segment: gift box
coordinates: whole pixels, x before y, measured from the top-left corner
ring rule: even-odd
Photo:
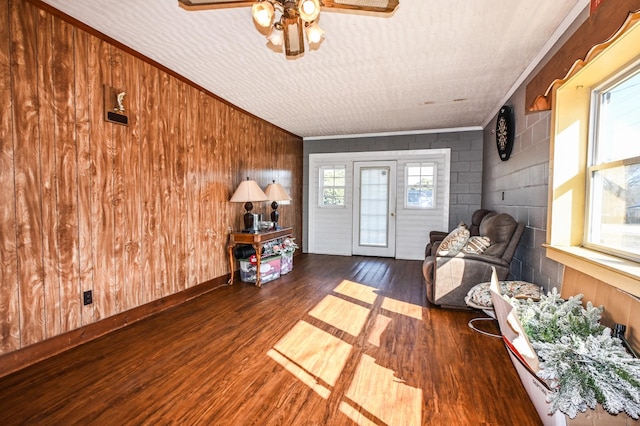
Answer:
[[[267,258],[261,258],[260,271],[260,282],[263,284],[274,280],[280,277],[281,273],[281,256],[271,256]],[[255,255],[250,258],[248,259],[239,259],[240,267],[240,278],[242,282],[256,283],[256,277],[257,265]]]

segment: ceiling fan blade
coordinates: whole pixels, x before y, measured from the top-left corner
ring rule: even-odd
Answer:
[[[255,0],[178,0],[180,7],[186,10],[193,11],[212,9],[226,8],[237,7],[243,7],[252,6],[255,2]]]
[[[395,11],[399,4],[399,0],[321,0],[322,7],[354,11],[360,11],[389,14]]]

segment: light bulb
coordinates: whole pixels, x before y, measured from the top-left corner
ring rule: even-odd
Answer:
[[[306,14],[310,15],[315,11],[316,7],[313,1],[307,0],[302,3],[302,9]]]
[[[324,33],[324,32],[319,26],[317,23],[313,23],[306,28],[307,39],[309,43],[316,43],[320,42]]]
[[[274,9],[272,4],[267,1],[264,1],[256,3],[252,6],[252,14],[255,20],[260,26],[265,27],[270,27],[271,23],[274,13]]]
[[[299,12],[300,18],[306,22],[311,22],[315,20],[319,15],[320,11],[320,7],[319,0],[303,0],[299,7]]]
[[[282,45],[283,41],[283,36],[282,31],[278,30],[274,28],[268,37],[268,39],[272,45],[278,46]]]

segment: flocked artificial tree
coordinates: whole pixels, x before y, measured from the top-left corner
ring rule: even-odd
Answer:
[[[595,409],[598,402],[611,414],[617,414],[624,411],[634,419],[640,418],[640,360],[634,357],[626,351],[620,339],[612,337],[610,329],[599,324],[603,307],[595,307],[589,302],[585,308],[581,305],[582,295],[574,296],[565,301],[554,290],[539,301],[511,299],[523,326],[541,362],[538,376],[548,381],[557,391],[550,395],[551,413],[559,410],[574,419],[578,412],[584,412],[588,408]]]

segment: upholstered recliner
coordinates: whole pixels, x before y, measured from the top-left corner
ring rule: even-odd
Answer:
[[[490,210],[484,209],[477,209],[472,215],[471,219],[471,223],[468,227],[470,232],[470,236],[479,236],[479,227],[482,220],[486,215],[490,213],[495,213]],[[425,257],[432,255],[432,248],[443,240],[449,233],[445,231],[430,231],[429,236],[430,240],[425,249]]]
[[[463,252],[455,254],[439,255],[438,248],[439,243],[435,243],[431,249],[432,254],[426,257],[423,266],[423,273],[426,283],[427,297],[431,304],[455,307],[466,307],[464,297],[472,287],[479,283],[490,281],[493,266],[495,268],[499,279],[504,280],[508,278],[510,267],[510,263],[524,230],[524,225],[515,221],[510,215],[504,213],[500,214],[491,213],[485,216],[482,220],[479,227],[479,235],[488,237],[490,244],[482,254],[474,254]]]

